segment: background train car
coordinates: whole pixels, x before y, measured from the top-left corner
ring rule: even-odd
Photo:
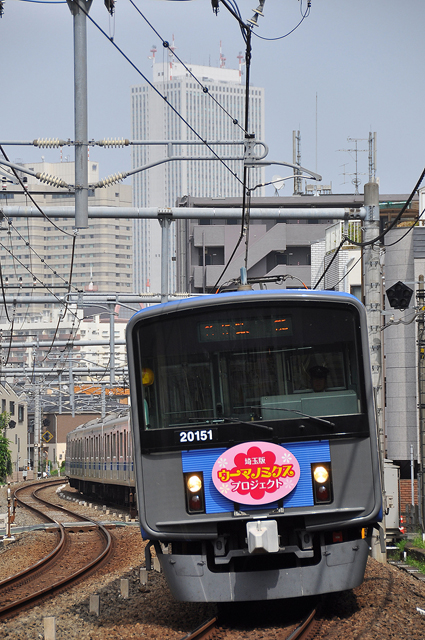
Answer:
[[[134,468],[132,452],[132,442],[129,425],[129,410],[119,413],[108,414],[104,419],[93,420],[78,427],[67,435],[66,461],[66,472],[70,486],[77,489],[86,495],[92,495],[100,499],[103,498],[120,504],[131,505],[135,504],[134,492],[135,488]]]
[[[380,473],[365,309],[351,294],[305,291],[255,291],[220,294],[157,305],[139,312],[128,322],[127,337],[137,495],[142,533],[154,546],[171,591],[179,600],[223,602],[296,597],[349,589],[361,584],[369,551],[372,528],[380,519],[381,503]]]

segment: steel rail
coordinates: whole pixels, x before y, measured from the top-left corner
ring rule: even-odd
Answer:
[[[34,591],[29,595],[8,604],[0,606],[0,619],[10,617],[28,605],[61,590],[68,585],[90,573],[108,558],[112,550],[112,539],[105,527],[84,516],[78,516],[79,520],[92,523],[104,542],[102,552],[87,564],[65,577],[50,581],[48,586]],[[60,532],[60,541],[53,551],[32,566],[0,583],[0,591],[5,593],[18,584],[24,584],[32,580],[35,576],[51,570],[56,563],[57,559],[62,557],[66,550],[69,534],[64,526],[53,518],[40,511],[35,507],[26,503],[16,496],[19,502],[42,517],[44,520],[53,522],[57,525]],[[46,488],[46,486],[40,487],[38,483],[38,488],[32,494],[35,498],[44,504],[74,517],[78,515],[65,508],[47,501],[34,494]],[[30,485],[16,491],[15,495],[21,491],[35,485]],[[48,483],[49,486],[62,483],[62,481]]]

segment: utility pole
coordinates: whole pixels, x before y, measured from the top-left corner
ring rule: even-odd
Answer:
[[[109,306],[110,326],[110,360],[109,364],[110,374],[110,384],[113,385],[115,384],[115,302]]]
[[[371,243],[364,246],[363,261],[364,298],[367,315],[371,368],[372,381],[377,424],[381,479],[384,503],[383,508],[384,515],[386,510],[385,498],[384,475],[385,445],[383,402],[383,372],[381,334],[382,300],[382,282],[380,264],[380,251],[378,243]],[[364,203],[366,210],[366,216],[364,224],[364,242],[369,243],[379,235],[379,185],[375,182],[369,183],[364,186]],[[372,555],[376,560],[386,563],[386,551],[381,552],[380,535],[374,533],[372,540]],[[385,514],[382,525],[385,543]]]
[[[40,441],[41,427],[41,411],[40,384],[38,381],[35,385],[35,397],[34,420],[34,455],[33,470],[36,478],[38,477],[39,457],[40,449],[41,445]]]
[[[417,319],[418,329],[418,396],[419,418],[419,435],[420,457],[420,465],[418,475],[419,520],[420,520],[422,531],[425,531],[425,439],[425,341],[424,337],[425,323],[424,313],[425,307],[424,275],[419,275],[419,284],[417,294],[417,304],[420,312]],[[415,501],[412,497],[412,505]]]

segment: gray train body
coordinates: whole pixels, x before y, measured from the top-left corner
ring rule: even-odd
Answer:
[[[363,580],[372,529],[381,518],[381,487],[365,311],[360,302],[350,295],[299,290],[228,293],[158,305],[139,312],[129,322],[127,333],[135,480],[142,537],[148,541],[147,564],[151,561],[149,550],[153,545],[172,593],[178,600],[215,602],[248,601],[306,596],[354,588]],[[322,375],[321,389],[312,378],[314,372]]]

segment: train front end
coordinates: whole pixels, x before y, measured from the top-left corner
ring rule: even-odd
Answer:
[[[159,305],[142,311],[129,321],[127,336],[137,494],[142,535],[153,543],[171,591],[179,600],[221,602],[287,598],[344,590],[357,586],[363,580],[372,527],[380,519],[381,501],[380,473],[364,307],[352,296],[330,292],[294,291],[255,291],[221,294]]]

